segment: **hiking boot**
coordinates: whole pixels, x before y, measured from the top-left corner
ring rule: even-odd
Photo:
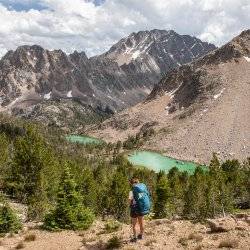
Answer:
[[[134,243],[138,240],[136,239],[138,238],[134,237],[130,239],[130,242]]]
[[[139,234],[137,238],[138,239],[140,240],[143,239],[143,235],[141,234]]]

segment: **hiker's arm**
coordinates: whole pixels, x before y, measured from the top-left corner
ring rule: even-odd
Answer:
[[[131,190],[129,193],[129,197],[128,198],[129,204],[132,204],[133,198],[133,192]]]

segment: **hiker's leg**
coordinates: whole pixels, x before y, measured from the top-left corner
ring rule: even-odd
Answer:
[[[144,231],[144,217],[143,216],[139,216],[138,219],[139,224],[140,228],[140,235],[143,235]]]
[[[133,218],[132,216],[131,220],[132,224],[132,228],[134,237],[136,237],[137,233],[136,235],[136,227],[137,221],[137,217]]]

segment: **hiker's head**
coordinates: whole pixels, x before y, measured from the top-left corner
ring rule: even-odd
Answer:
[[[130,184],[133,185],[139,183],[139,179],[135,177],[134,177],[130,179]]]

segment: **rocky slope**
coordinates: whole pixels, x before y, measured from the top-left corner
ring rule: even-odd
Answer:
[[[1,111],[7,111],[17,115],[36,119],[44,121],[43,117],[38,117],[37,106],[38,104],[41,111],[39,114],[43,114],[42,107],[52,110],[55,105],[51,106],[51,101],[64,100],[71,102],[76,101],[82,105],[84,110],[89,110],[89,108],[103,112],[106,114],[110,114],[135,104],[144,99],[153,87],[153,84],[160,79],[161,74],[165,74],[171,69],[176,67],[184,63],[189,62],[215,48],[216,46],[202,42],[198,39],[193,37],[179,35],[173,31],[166,31],[154,30],[130,34],[132,35],[123,39],[115,45],[105,54],[88,59],[84,52],[67,55],[62,50],[48,51],[37,45],[31,46],[21,46],[15,51],[9,51],[0,61],[0,97]],[[47,123],[52,122],[47,119]]]
[[[250,156],[250,139],[249,135],[250,127],[250,84],[249,80],[250,68],[250,30],[246,30],[227,44],[196,61],[190,64],[185,65],[172,71],[158,83],[148,97],[146,101],[124,111],[100,125],[90,129],[91,134],[105,139],[111,141],[126,139],[128,135],[132,135],[138,133],[145,125],[154,127],[157,132],[144,146],[146,148],[160,150],[173,157],[202,162],[209,162],[212,152],[217,152],[221,158],[236,157],[240,159],[245,159]]]
[[[99,57],[103,57],[112,59],[118,63],[125,70],[136,70],[143,73],[158,72],[159,74],[168,72],[173,69],[183,64],[188,63],[204,55],[210,51],[216,48],[214,45],[204,42],[197,38],[186,35],[178,35],[175,31],[171,30],[168,31],[155,29],[150,31],[141,31],[137,33],[132,33],[127,37],[122,39],[117,43],[111,47],[111,49]]]

